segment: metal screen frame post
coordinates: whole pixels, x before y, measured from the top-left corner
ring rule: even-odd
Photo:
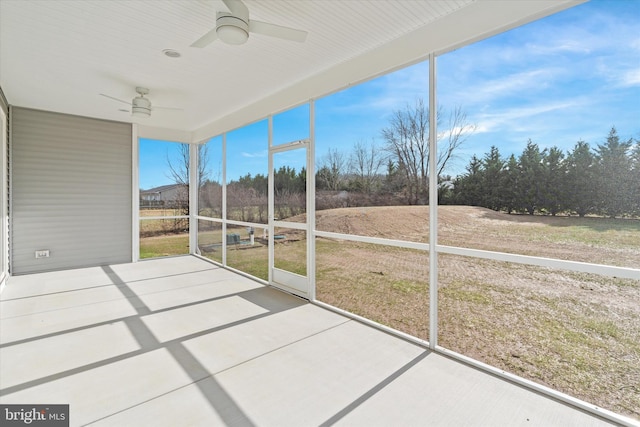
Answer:
[[[139,167],[139,148],[138,125],[134,123],[132,126],[132,174],[131,178],[132,190],[132,237],[131,246],[132,250],[131,259],[134,263],[140,261],[140,210]]]
[[[227,265],[227,248],[226,241],[227,219],[227,177],[226,179],[227,163],[226,148],[227,144],[226,131],[222,136],[222,226],[221,235],[222,261],[222,265],[226,267]]]
[[[190,143],[189,146],[190,161],[189,186],[189,240],[189,253],[192,255],[197,253],[198,243],[198,219],[197,219],[199,207],[198,199],[199,189],[199,181],[198,177],[200,144]]]
[[[429,257],[429,347],[434,351],[438,343],[438,275],[437,240],[438,226],[437,222],[438,206],[438,191],[437,187],[438,183],[437,164],[437,116],[436,93],[436,57],[434,53],[429,54],[429,168],[429,244],[430,246]]]
[[[307,243],[307,269],[308,291],[308,297],[310,301],[315,301],[316,295],[316,271],[315,267],[316,263],[315,242],[315,216],[316,212],[315,199],[315,189],[316,185],[315,178],[315,100],[309,101],[309,143],[307,147]]]

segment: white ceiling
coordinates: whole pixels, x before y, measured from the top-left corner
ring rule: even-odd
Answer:
[[[215,26],[215,11],[225,9],[221,0],[163,1],[159,0],[89,1],[68,1],[0,0],[0,86],[11,105],[121,121],[133,121],[154,128],[175,129],[196,140],[329,92],[424,57],[431,52],[439,52],[558,11],[578,2],[561,0],[418,0],[245,0],[252,18],[308,31],[307,41],[303,44],[252,34],[245,45],[231,47],[217,40],[204,49],[190,48],[190,44]],[[98,95],[102,93],[129,101],[135,96],[136,85],[150,88],[149,97],[155,106],[176,107],[183,111],[154,110],[150,119],[133,119],[129,113],[118,110],[128,106]],[[183,55],[177,59],[168,58],[161,51],[168,48],[177,50]]]

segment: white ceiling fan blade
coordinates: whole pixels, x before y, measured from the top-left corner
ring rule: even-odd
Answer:
[[[160,109],[165,110],[181,111],[185,111],[181,108],[173,107],[168,107],[158,106],[152,105],[152,110]]]
[[[192,46],[190,47],[203,48],[207,46],[217,39],[216,28],[214,28],[208,32],[189,46]]]
[[[305,31],[259,21],[250,20],[249,27],[250,32],[297,42],[305,42],[308,33]]]
[[[248,19],[249,15],[249,11],[246,5],[240,0],[223,0],[223,2],[232,14],[239,17],[244,19]]]
[[[99,95],[100,95],[113,100],[127,104],[130,106],[131,106],[131,102],[119,99],[105,94],[100,93]]]

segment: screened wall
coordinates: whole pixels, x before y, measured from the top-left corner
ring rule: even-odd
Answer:
[[[190,253],[189,247],[190,181],[190,144],[141,138],[138,142],[138,179],[139,259],[181,255]]]
[[[623,31],[612,32],[613,17],[604,11],[600,22],[581,22],[579,7],[367,81],[213,138],[197,149],[206,173],[198,188],[198,254],[270,283],[270,253],[286,250],[284,260],[310,276],[310,300],[355,315],[457,357],[469,357],[473,362],[523,383],[549,387],[588,402],[585,409],[600,407],[637,418],[636,391],[619,385],[638,383],[639,368],[640,246],[640,144],[637,139],[638,86],[628,75],[632,24],[622,19]],[[308,136],[311,166],[293,158],[268,166],[268,150]],[[272,226],[279,217],[310,222],[312,232],[289,239],[296,231]],[[562,36],[549,40],[539,35],[552,33]],[[287,191],[269,193],[269,185]]]

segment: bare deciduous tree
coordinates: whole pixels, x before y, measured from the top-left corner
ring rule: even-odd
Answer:
[[[340,190],[345,176],[347,162],[343,153],[334,148],[330,148],[327,152],[321,159],[319,166],[317,175],[320,182],[318,184],[321,189],[336,191]]]
[[[227,188],[228,218],[241,221],[251,222],[255,221],[255,206],[259,196],[254,188],[245,187],[237,183],[230,183]]]
[[[350,172],[354,175],[356,184],[359,191],[369,194],[377,189],[380,178],[379,173],[384,163],[385,158],[373,141],[369,145],[362,141],[358,141],[354,145],[349,161]]]
[[[438,155],[437,168],[438,176],[441,177],[446,167],[456,156],[456,151],[468,138],[472,134],[477,130],[477,125],[469,122],[466,112],[458,105],[449,114],[447,124],[446,122],[447,129],[443,134],[438,136],[437,147]],[[440,121],[441,111],[439,108],[438,113],[438,128],[441,124]]]
[[[428,106],[419,97],[414,106],[408,105],[402,110],[395,110],[390,120],[389,126],[382,130],[382,135],[386,142],[386,148],[395,160],[406,181],[407,196],[409,204],[425,204],[428,200],[429,157],[429,135],[430,119]],[[447,165],[455,155],[456,151],[476,128],[476,125],[468,123],[466,113],[458,106],[449,114],[446,131],[438,133],[437,148],[437,175],[441,175]],[[438,128],[443,116],[443,110],[438,108],[437,114]]]
[[[189,215],[189,195],[190,173],[190,163],[189,144],[180,144],[179,147],[177,159],[172,160],[167,152],[168,177],[181,187],[177,201],[182,215]],[[202,187],[208,178],[208,163],[209,159],[208,152],[208,147],[206,144],[198,145],[198,174],[197,179],[198,189]]]

